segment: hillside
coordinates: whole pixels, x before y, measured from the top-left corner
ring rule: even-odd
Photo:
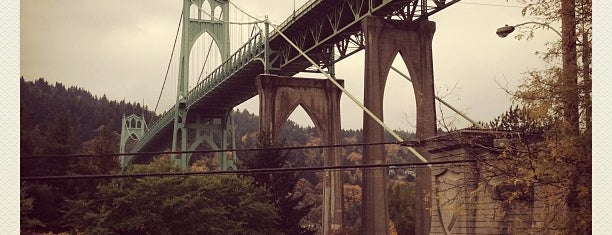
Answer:
[[[60,83],[50,84],[42,78],[34,81],[26,81],[21,77],[20,84],[20,116],[21,156],[55,154],[59,155],[85,153],[118,153],[120,127],[122,114],[128,115],[132,114],[143,115],[149,123],[155,114],[138,103],[109,100],[103,95],[99,97],[79,87],[66,87]],[[63,211],[57,209],[64,205],[64,201],[76,195],[87,198],[96,193],[96,185],[106,181],[96,180],[95,184],[82,181],[56,183],[45,185],[22,185],[25,193],[35,199],[32,210],[32,214],[51,228],[57,229],[61,227]],[[21,176],[86,174],[104,174],[119,172],[117,157],[111,158],[71,158],[21,159]],[[315,223],[321,219],[322,189],[323,172],[299,172],[300,180],[295,188],[296,192],[304,195],[302,205],[314,205],[308,217],[310,222]],[[259,117],[246,110],[237,110],[233,113],[236,126],[236,149],[254,148],[258,146]],[[357,225],[361,192],[361,170],[347,170],[342,173],[346,198],[345,205],[347,225]],[[288,119],[283,127],[279,136],[279,146],[314,146],[322,144],[315,127],[303,127]],[[299,167],[304,166],[322,166],[323,162],[321,149],[283,151],[288,160],[288,165]],[[386,150],[388,163],[416,161],[409,156],[407,149],[394,145],[387,145]],[[344,165],[356,165],[362,162],[362,146],[343,147],[342,154]],[[342,130],[341,135],[343,145],[362,143],[362,130]],[[411,171],[395,169],[390,172],[390,178],[402,181],[413,181]],[[415,134],[398,131],[406,139],[413,139]],[[240,151],[237,155],[238,162],[246,154],[254,154]],[[215,158],[208,158],[208,163],[214,162]],[[388,134],[387,141],[394,141]]]
[[[144,115],[147,122],[151,122],[155,114],[140,104],[122,101],[108,100],[104,94],[100,98],[81,88],[75,87],[66,87],[60,83],[50,84],[42,78],[34,81],[26,81],[21,77],[20,82],[20,109],[21,155],[46,154],[53,154],[48,152],[42,152],[39,145],[43,142],[49,142],[44,140],[55,129],[60,128],[67,139],[66,143],[70,146],[68,153],[82,153],[84,143],[94,138],[99,128],[104,127],[108,132],[120,133],[120,126],[122,114],[128,115],[133,114]],[[259,121],[259,117],[247,110],[237,110],[234,114],[236,129],[237,148],[251,148],[256,146]],[[283,146],[321,145],[317,130],[313,127],[303,127],[288,119],[281,131],[280,138]],[[341,132],[342,138],[342,143],[362,143],[362,135],[361,130],[344,130]],[[398,132],[407,139],[412,139],[414,134],[400,131]],[[345,149],[346,157],[358,149],[354,147]],[[387,140],[392,141],[391,137],[387,135]]]
[[[82,149],[82,144],[96,135],[95,130],[103,126],[110,131],[120,133],[122,114],[128,115],[134,113],[145,116],[148,121],[154,114],[139,104],[122,101],[109,101],[105,95],[98,97],[81,88],[75,87],[66,87],[60,83],[50,84],[42,78],[35,81],[26,81],[21,77],[20,82],[20,126],[22,139],[21,144],[21,154],[51,154],[39,152],[36,148],[40,140],[34,141],[38,138],[45,138],[45,134],[58,125],[66,126],[63,130],[69,139],[70,153],[79,153]]]

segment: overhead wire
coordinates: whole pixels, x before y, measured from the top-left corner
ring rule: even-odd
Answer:
[[[465,159],[463,160],[433,161],[425,163],[421,162],[415,163],[402,163],[380,164],[343,165],[335,166],[300,167],[284,168],[270,168],[246,169],[223,171],[191,172],[169,172],[147,173],[112,174],[82,175],[41,176],[32,176],[20,177],[21,182],[22,181],[63,180],[86,179],[104,179],[127,178],[161,177],[174,176],[193,176],[216,175],[250,174],[274,174],[296,172],[321,171],[332,171],[358,169],[383,168],[388,168],[393,167],[397,168],[420,167],[430,167],[434,165],[455,164],[478,162],[474,159]]]
[[[423,141],[406,141],[404,142],[386,142],[366,143],[344,144],[329,145],[307,146],[278,147],[262,148],[229,149],[207,150],[178,151],[145,152],[133,153],[115,153],[93,154],[65,154],[61,155],[57,154],[45,155],[36,155],[24,156],[20,159],[54,158],[65,157],[111,157],[131,155],[153,155],[170,154],[193,153],[204,153],[231,152],[265,151],[290,150],[310,149],[325,148],[349,147],[379,145],[396,144],[405,146],[414,145],[420,145]]]

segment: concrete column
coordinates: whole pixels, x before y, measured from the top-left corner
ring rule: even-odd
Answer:
[[[260,75],[256,78],[260,100],[260,133],[268,132],[274,142],[282,126],[293,111],[298,105],[302,106],[312,120],[320,135],[324,145],[333,145],[340,144],[341,133],[340,118],[340,103],[341,91],[328,80],[285,77],[281,77],[274,75]],[[324,197],[322,229],[324,234],[329,234],[342,228],[343,202],[343,188],[340,171],[326,171],[324,181]],[[324,148],[323,155],[325,166],[342,165],[341,148]],[[339,84],[343,84],[343,80],[338,80]]]
[[[417,114],[417,138],[422,139],[436,135],[436,123],[433,82],[433,66],[431,45],[436,23],[429,21],[413,22],[390,20],[374,17],[368,17],[363,20],[361,25],[365,38],[365,62],[364,103],[374,114],[383,120],[383,106],[384,90],[387,76],[395,56],[399,52],[407,66],[411,77],[416,100]],[[388,234],[389,215],[386,195],[387,179],[387,169],[370,169],[363,172],[362,224],[364,234]],[[431,205],[431,170],[427,168],[417,169],[416,216],[416,234],[429,234],[430,216],[428,209]],[[372,119],[364,113],[364,142],[368,143],[384,141],[384,129]],[[386,162],[384,146],[364,146],[364,164],[382,164]],[[425,151],[420,151],[427,158]]]

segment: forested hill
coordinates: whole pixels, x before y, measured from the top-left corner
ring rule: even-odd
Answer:
[[[34,81],[26,81],[21,77],[20,84],[20,116],[21,156],[36,155],[101,154],[118,152],[122,113],[128,115],[133,114],[144,115],[149,124],[155,115],[140,104],[109,100],[103,95],[99,97],[79,87],[66,87],[60,83],[50,84],[42,78]],[[96,180],[92,181],[67,181],[43,183],[29,182],[22,185],[22,231],[50,231],[59,232],[68,229],[91,227],[93,223],[82,221],[82,217],[67,213],[65,209],[76,208],[70,203],[80,200],[99,202],[99,186],[107,185],[109,181]],[[51,157],[40,159],[21,159],[21,176],[89,175],[104,174],[116,174],[119,170],[118,158],[72,158]],[[302,205],[312,205],[306,223],[320,223],[322,207],[322,173],[309,171],[300,173],[294,190],[303,196]],[[236,149],[252,148],[261,146],[258,139],[259,119],[256,115],[245,110],[233,112],[235,122]],[[354,230],[358,229],[361,182],[361,171],[351,170],[343,173],[342,177],[345,194],[351,203],[345,204],[346,224]],[[281,130],[279,146],[309,146],[324,145],[314,127],[302,127],[291,121],[287,121]],[[285,164],[289,166],[323,166],[322,149],[303,149],[283,152],[283,156],[287,156]],[[386,145],[387,162],[391,163],[416,161],[405,148],[395,145]],[[342,165],[356,165],[362,162],[362,148],[358,146],[342,148]],[[363,142],[361,130],[342,130],[340,143],[355,144]],[[198,166],[198,158],[209,169],[217,169],[219,165],[214,157],[204,154],[194,154],[192,158],[193,166]],[[396,169],[388,173],[390,178],[398,181],[412,181],[410,170]],[[405,211],[398,211],[392,216],[398,229],[404,227],[410,230],[405,223],[400,222],[394,215],[406,215]],[[239,167],[245,167],[241,161],[249,156],[249,152],[240,152],[237,156]],[[96,206],[78,201],[88,214],[90,210],[96,210]],[[405,139],[412,139],[414,134],[399,131]],[[405,195],[391,198],[407,198]],[[393,140],[387,135],[388,142]]]
[[[40,142],[49,142],[46,138],[55,130],[61,129],[69,140],[65,143],[69,145],[70,153],[76,153],[81,151],[83,143],[93,138],[96,134],[96,130],[102,127],[108,131],[120,133],[122,114],[129,115],[133,113],[140,115],[145,115],[146,120],[151,120],[153,113],[137,103],[121,101],[108,100],[105,95],[98,97],[81,88],[75,87],[67,87],[60,83],[50,84],[42,78],[34,81],[25,81],[23,76],[20,80],[20,119],[21,141],[21,154],[41,154]]]
[[[80,153],[84,143],[97,135],[99,128],[103,127],[106,131],[120,133],[122,113],[126,115],[136,114],[140,116],[144,114],[146,120],[149,124],[155,114],[140,104],[122,101],[108,100],[105,95],[99,96],[93,95],[88,91],[78,87],[67,87],[60,83],[50,84],[42,78],[34,81],[25,81],[23,76],[20,80],[20,111],[21,155],[42,154],[52,154],[47,152],[42,153],[38,145],[42,142],[50,142],[44,139],[55,130],[61,129],[67,137],[66,144],[70,145],[70,153]],[[259,118],[247,110],[234,112],[236,127],[237,147],[253,147],[259,124]],[[289,120],[283,127],[280,135],[285,145],[302,145],[317,139],[318,135],[314,127],[302,127]],[[361,130],[342,130],[343,142],[357,143],[362,141]],[[401,132],[402,135],[408,138],[412,137],[411,133]]]

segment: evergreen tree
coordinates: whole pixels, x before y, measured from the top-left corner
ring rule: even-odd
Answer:
[[[305,216],[309,213],[313,205],[300,206],[300,202],[304,199],[304,194],[295,194],[295,188],[300,178],[298,173],[292,172],[274,174],[268,173],[257,174],[253,175],[256,184],[267,189],[270,193],[271,199],[274,205],[278,208],[279,216],[279,220],[278,229],[285,234],[314,234],[314,232],[302,227],[300,223]],[[266,150],[251,155],[247,155],[240,158],[240,166],[245,169],[282,168],[294,167],[294,164],[288,161],[288,156],[279,150]],[[275,147],[268,133],[260,133],[258,148],[270,148]]]
[[[389,207],[389,217],[394,223],[397,234],[402,235],[407,235],[414,234],[415,230],[414,224],[415,218],[415,213],[414,209],[415,205],[415,193],[414,184],[412,186],[405,182],[398,181],[396,180],[389,184],[388,191],[389,205],[393,205]]]
[[[25,186],[26,185],[22,184],[20,190],[20,228],[22,233],[31,233],[35,230],[46,226],[41,222],[41,221],[32,217],[33,206],[34,198],[30,197],[26,194]]]

